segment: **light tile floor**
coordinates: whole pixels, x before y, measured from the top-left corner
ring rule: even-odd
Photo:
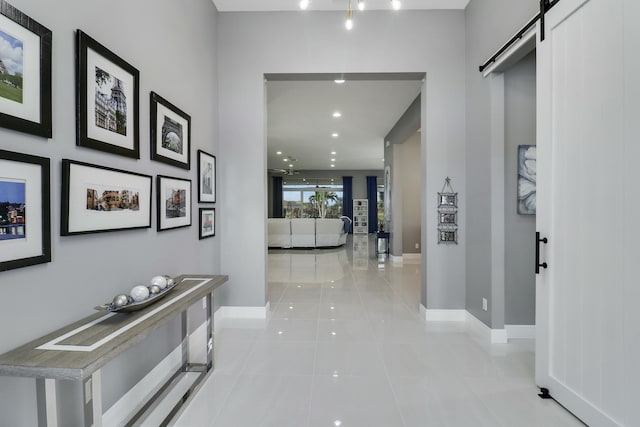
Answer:
[[[308,250],[271,250],[268,255],[269,275],[270,317],[268,321],[226,320],[215,326],[215,370],[178,420],[175,426],[252,427],[270,426],[313,427],[372,427],[543,426],[547,427],[584,425],[555,402],[538,398],[533,376],[534,364],[533,341],[513,340],[509,344],[491,345],[466,330],[465,324],[454,322],[426,322],[419,317],[420,283],[420,264],[397,265],[376,259],[373,240],[356,238],[340,249]]]

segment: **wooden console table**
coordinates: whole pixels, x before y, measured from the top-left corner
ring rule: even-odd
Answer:
[[[8,352],[0,356],[0,375],[36,378],[36,383],[39,427],[58,427],[56,388],[56,380],[74,380],[83,381],[84,426],[102,427],[101,368],[111,360],[148,336],[155,330],[180,313],[182,317],[182,366],[167,382],[131,419],[127,425],[131,425],[151,409],[158,400],[165,395],[177,378],[187,372],[200,372],[197,379],[170,412],[161,425],[167,425],[201,383],[205,376],[213,367],[212,299],[213,291],[228,280],[228,276],[212,275],[182,275],[173,279],[181,282],[167,295],[144,309],[129,313],[99,312]],[[206,298],[207,308],[206,321],[207,333],[206,347],[207,361],[200,364],[191,363],[188,350],[188,318],[187,309],[202,298]]]

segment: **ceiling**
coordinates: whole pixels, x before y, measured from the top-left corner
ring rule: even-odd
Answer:
[[[300,11],[299,6],[299,0],[212,0],[219,12],[248,12],[271,11]],[[401,0],[403,10],[457,9],[464,9],[470,0]],[[315,10],[346,10],[348,0],[312,0],[307,12]],[[390,0],[366,0],[366,10],[390,10]],[[355,0],[353,3],[355,9]]]
[[[383,168],[384,138],[407,109],[420,93],[423,75],[411,75],[404,74],[386,78],[404,77],[403,80],[355,80],[348,76],[343,84],[337,84],[332,80],[280,80],[272,81],[267,75],[267,152],[269,169],[316,170],[375,170]],[[342,115],[339,119],[332,116],[338,110]],[[285,157],[297,159],[285,161]],[[339,137],[333,137],[332,133],[337,133]],[[366,75],[359,78],[372,77]]]

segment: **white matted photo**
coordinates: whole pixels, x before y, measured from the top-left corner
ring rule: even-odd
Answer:
[[[198,202],[203,203],[216,203],[216,157],[199,149],[198,152]]]
[[[151,202],[152,180],[151,176],[95,165],[64,159],[62,165],[62,203],[61,232],[62,236],[69,235],[82,234],[151,227]]]
[[[151,159],[162,162],[178,167],[190,170],[191,120],[190,116],[165,99],[160,96],[155,92],[151,92],[150,97],[151,131]]]
[[[170,229],[191,226],[191,181],[186,179],[157,175],[157,230],[162,231]]]
[[[215,208],[199,208],[199,239],[202,240],[202,239],[215,236]]]
[[[77,90],[78,128],[77,145],[83,146],[129,157],[139,158],[139,71],[79,29],[77,35]]]

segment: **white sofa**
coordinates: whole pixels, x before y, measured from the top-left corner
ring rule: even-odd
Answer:
[[[347,235],[344,229],[344,221],[341,219],[323,219],[301,218],[290,219],[276,218],[268,218],[268,246],[280,248],[297,248],[336,247],[345,244]]]

